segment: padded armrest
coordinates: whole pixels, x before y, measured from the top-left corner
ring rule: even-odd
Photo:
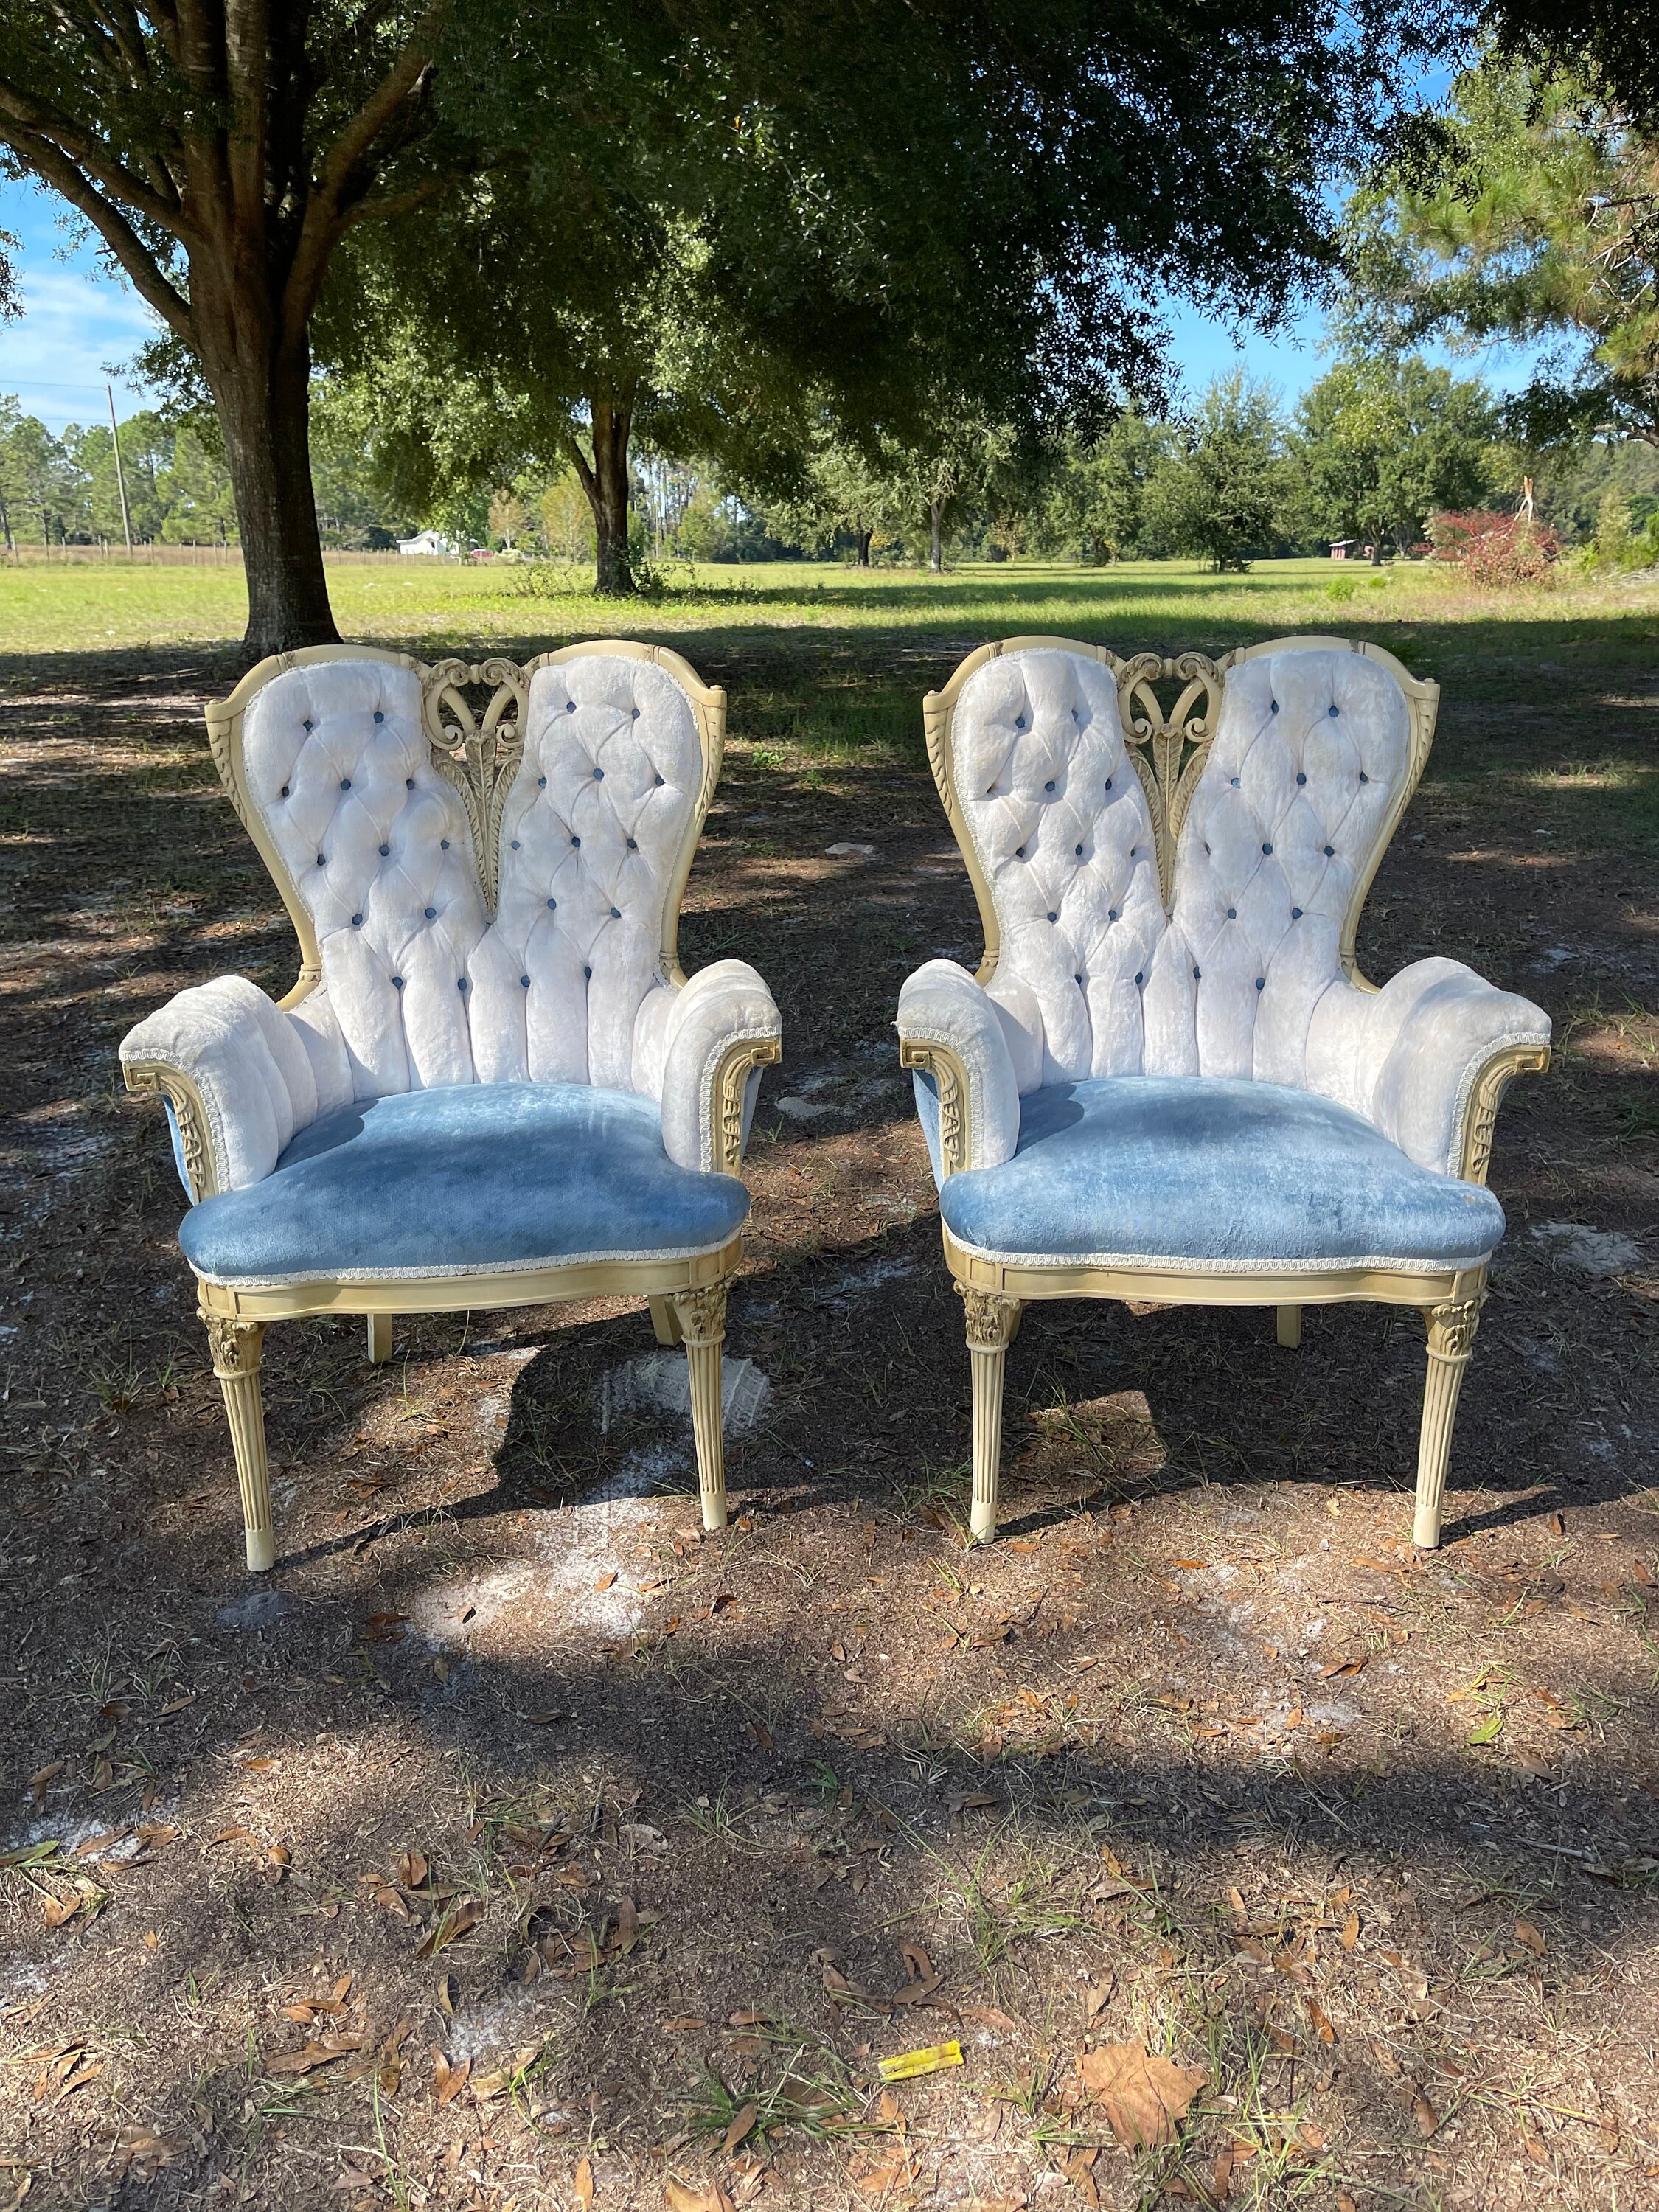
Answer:
[[[349,1071],[333,1018],[318,992],[306,1000],[304,1022],[284,1012],[246,978],[230,975],[184,990],[129,1031],[119,1049],[128,1089],[164,1095],[172,1113],[179,1176],[191,1200],[251,1185],[269,1175],[295,1131],[308,1125],[322,1109],[350,1097]]]
[[[1376,993],[1361,991],[1345,981],[1331,986],[1316,1006],[1308,1041],[1308,1087],[1356,1108],[1416,1164],[1439,1172],[1484,1180],[1491,1121],[1475,1139],[1486,1072],[1514,1073],[1513,1055],[1525,1055],[1527,1065],[1543,1066],[1551,1037],[1550,1018],[1532,1002],[1489,984],[1462,963],[1438,957],[1414,963]]]
[[[900,994],[896,1025],[902,1064],[915,1070],[917,1103],[939,1182],[959,1169],[998,1165],[1012,1156],[1020,1126],[1019,1091],[1014,1055],[1005,1028],[1013,1020],[965,969],[949,959],[929,962],[908,978]]]
[[[633,1057],[634,1088],[660,1101],[664,1147],[678,1165],[735,1175],[746,1145],[762,1066],[781,1058],[781,1018],[768,987],[752,966],[735,959],[717,962],[678,988],[663,988],[647,995],[635,1023]]]

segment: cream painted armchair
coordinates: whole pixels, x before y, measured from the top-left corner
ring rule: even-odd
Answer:
[[[1417,1474],[1415,1541],[1436,1546],[1455,1406],[1504,1215],[1485,1186],[1497,1105],[1511,1076],[1547,1066],[1550,1024],[1544,1012],[1446,958],[1420,960],[1376,990],[1356,973],[1354,939],[1364,896],[1427,760],[1439,692],[1376,647],[1313,636],[1273,641],[1212,662],[1196,653],[1131,659],[1063,639],[1020,637],[979,649],[925,705],[929,758],[979,901],[987,950],[976,977],[942,959],[912,975],[900,997],[897,1029],[939,1182],[945,1258],[965,1303],[973,1386],[972,1534],[994,1534],[1004,1358],[1026,1299],[1082,1296],[1277,1307],[1279,1343],[1297,1346],[1304,1304],[1364,1298],[1419,1307],[1428,1322],[1428,1367]],[[1166,712],[1155,684],[1177,692]]]
[[[527,664],[419,661],[363,646],[313,647],[262,662],[208,718],[213,754],[231,798],[283,898],[301,944],[301,975],[280,1006],[235,975],[185,990],[131,1031],[120,1050],[128,1089],[165,1098],[190,1209],[180,1228],[228,1413],[252,1570],[275,1560],[259,1380],[261,1340],[271,1319],[325,1313],[366,1314],[371,1359],[391,1356],[391,1316],[633,1292],[647,1296],[659,1342],[685,1343],[704,1524],[725,1525],[720,1370],[726,1293],[750,1201],[738,1174],[762,1065],[780,1058],[780,1018],[754,969],[726,959],[686,981],[675,951],[680,902],[722,756],[726,698],[666,648],[609,641],[571,647]]]

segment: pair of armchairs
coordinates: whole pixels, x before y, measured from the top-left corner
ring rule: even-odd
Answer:
[[[180,1231],[228,1409],[252,1570],[276,1558],[258,1373],[269,1322],[321,1312],[366,1315],[370,1358],[389,1358],[392,1315],[643,1294],[660,1343],[685,1345],[704,1524],[725,1525],[720,1369],[726,1295],[749,1205],[738,1173],[763,1066],[781,1057],[778,1009],[752,967],[722,960],[687,981],[675,954],[679,903],[721,759],[726,699],[668,649],[605,640],[516,664],[422,663],[368,647],[313,647],[261,663],[207,719],[216,763],[295,925],[301,972],[281,1006],[236,976],[186,989],[133,1030],[121,1048],[128,1088],[165,1099],[190,1208]],[[1504,1215],[1484,1184],[1498,1101],[1513,1073],[1547,1064],[1547,1018],[1449,960],[1420,961],[1376,992],[1355,971],[1354,938],[1365,890],[1427,758],[1438,693],[1376,647],[1313,638],[1172,660],[1034,637],[981,647],[925,706],[930,760],[978,897],[987,950],[978,974],[935,960],[904,986],[897,1029],[939,1187],[945,1258],[965,1303],[973,1384],[973,1536],[994,1534],[1005,1354],[1029,1298],[1081,1296],[1276,1306],[1280,1343],[1297,1343],[1304,1304],[1361,1297],[1419,1306],[1430,1330],[1414,1535],[1435,1544],[1456,1398]]]

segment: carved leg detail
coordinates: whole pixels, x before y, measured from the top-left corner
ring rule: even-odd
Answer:
[[[1420,1433],[1413,1538],[1419,1548],[1438,1547],[1443,1498],[1458,1399],[1486,1296],[1484,1290],[1469,1301],[1440,1304],[1428,1310],[1427,1373]]]
[[[970,1534],[975,1542],[988,1542],[994,1536],[1002,1426],[1002,1394],[1006,1348],[1017,1331],[1022,1309],[1020,1302],[958,1284],[956,1287],[964,1304],[972,1380],[973,1434]]]
[[[649,1310],[656,1340],[659,1345],[671,1348],[678,1345],[682,1340],[679,1321],[672,1299],[667,1297],[651,1297],[648,1301]]]
[[[1297,1350],[1301,1345],[1303,1310],[1299,1304],[1281,1304],[1277,1307],[1277,1342],[1280,1347]]]
[[[373,1364],[384,1364],[391,1359],[392,1352],[392,1320],[389,1314],[370,1314],[367,1319],[368,1358]]]
[[[246,1565],[251,1571],[266,1571],[274,1565],[275,1550],[259,1374],[265,1323],[235,1319],[203,1310],[202,1317],[209,1333],[216,1376],[220,1380],[231,1435],[245,1523]]]
[[[728,1281],[724,1279],[693,1291],[674,1294],[672,1302],[678,1333],[685,1343],[703,1525],[710,1532],[726,1527],[721,1391],[721,1353]]]

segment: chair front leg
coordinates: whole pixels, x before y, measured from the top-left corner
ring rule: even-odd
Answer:
[[[667,1297],[652,1297],[647,1301],[656,1340],[659,1346],[672,1348],[680,1344],[682,1339],[679,1322],[672,1299]]]
[[[275,1564],[275,1547],[259,1373],[265,1323],[214,1314],[204,1309],[200,1314],[209,1334],[215,1375],[220,1380],[230,1431],[244,1518],[246,1565],[252,1572],[268,1571]]]
[[[1281,1348],[1297,1349],[1301,1346],[1302,1335],[1303,1310],[1299,1304],[1279,1304],[1276,1310],[1276,1333],[1278,1344]]]
[[[721,1389],[721,1356],[728,1278],[672,1297],[671,1301],[678,1332],[685,1346],[703,1525],[709,1532],[722,1529],[726,1526]]]
[[[1413,1533],[1413,1541],[1419,1548],[1436,1548],[1439,1542],[1442,1503],[1459,1395],[1478,1327],[1480,1310],[1486,1294],[1483,1287],[1472,1299],[1439,1304],[1427,1310],[1427,1372],[1420,1434]]]
[[[972,1378],[972,1490],[969,1533],[975,1542],[989,1542],[994,1535],[1002,1425],[1002,1395],[1006,1349],[1016,1334],[1022,1310],[1022,1302],[959,1284],[956,1287],[963,1302]]]
[[[367,1318],[368,1358],[372,1364],[386,1364],[392,1357],[392,1316],[388,1314],[370,1314]]]

